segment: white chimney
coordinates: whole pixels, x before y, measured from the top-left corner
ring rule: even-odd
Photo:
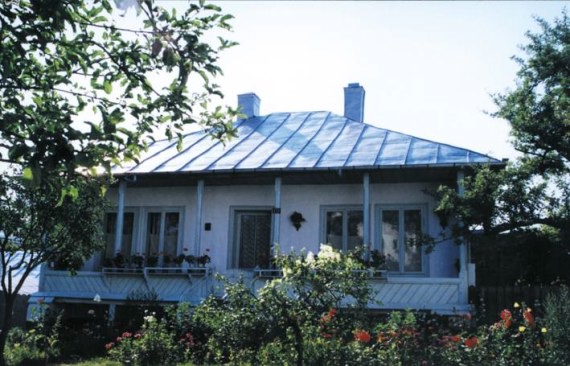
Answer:
[[[246,118],[254,117],[255,116],[259,116],[260,106],[260,98],[254,93],[247,93],[238,95],[238,106],[242,114],[246,115]]]
[[[363,122],[364,108],[364,104],[365,92],[364,88],[357,83],[349,83],[347,87],[344,88],[344,115],[345,117],[359,122]]]

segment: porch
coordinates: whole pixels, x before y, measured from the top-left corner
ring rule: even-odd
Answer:
[[[207,268],[193,269],[170,268],[147,268],[139,270],[131,269],[120,272],[116,271],[88,272],[80,271],[74,277],[65,271],[57,271],[46,269],[43,274],[40,292],[34,294],[30,302],[34,302],[39,298],[46,297],[57,303],[70,302],[94,303],[99,301],[104,304],[124,304],[133,294],[156,293],[158,301],[167,303],[188,302],[195,305],[210,295],[223,297],[223,284],[215,279],[211,270]],[[470,310],[470,305],[462,299],[461,282],[459,278],[440,278],[388,276],[377,278],[371,277],[370,282],[375,295],[375,301],[369,304],[370,309],[384,310],[403,309],[428,310],[447,315],[464,313]],[[257,291],[269,280],[271,276],[256,276],[251,272],[239,272],[221,273],[231,280],[241,278],[253,290]]]

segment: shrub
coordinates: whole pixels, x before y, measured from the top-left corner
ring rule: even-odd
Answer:
[[[558,292],[550,294],[547,298],[545,302],[546,338],[548,347],[547,350],[547,360],[550,365],[570,365],[570,292],[568,286],[561,286]]]
[[[182,359],[183,351],[181,346],[175,342],[173,335],[167,329],[166,322],[158,319],[153,315],[149,315],[144,318],[144,323],[140,331],[134,334],[126,331],[113,342],[107,344],[106,348],[111,359],[125,364],[129,364],[139,366],[166,365],[174,365]]]

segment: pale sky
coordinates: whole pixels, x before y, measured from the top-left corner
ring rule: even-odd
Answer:
[[[254,92],[261,98],[261,114],[276,112],[326,110],[343,115],[343,87],[352,82],[359,82],[366,90],[364,122],[385,128],[485,153],[497,158],[513,158],[516,154],[508,142],[509,127],[507,122],[487,116],[484,112],[496,110],[489,95],[513,86],[518,65],[509,57],[523,54],[516,46],[526,43],[525,31],[539,29],[532,16],[537,15],[550,21],[559,15],[568,2],[376,2],[353,1],[317,2],[294,1],[218,1],[224,11],[235,16],[233,22],[234,32],[225,36],[241,44],[222,53],[220,61],[225,76],[217,80],[226,96],[225,104],[235,105],[239,93]],[[174,3],[179,7],[186,3],[170,1],[159,3],[167,7]]]

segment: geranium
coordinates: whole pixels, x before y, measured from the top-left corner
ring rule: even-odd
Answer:
[[[371,337],[370,333],[365,330],[358,329],[354,331],[354,336],[355,340],[362,343],[366,343],[370,342],[371,338]]]
[[[125,332],[122,334],[122,338],[130,338],[132,335],[133,334],[129,332]]]
[[[473,337],[470,337],[464,341],[464,345],[468,348],[474,348],[478,343],[478,338],[475,336],[471,336]]]
[[[532,326],[534,325],[534,318],[531,312],[531,309],[527,307],[523,313],[523,316],[527,325]]]
[[[113,348],[114,344],[115,343],[111,342],[106,344],[105,343],[105,348],[107,351]]]
[[[501,312],[500,316],[503,322],[503,324],[505,328],[509,328],[511,326],[512,320],[512,314],[509,310],[505,309]]]

